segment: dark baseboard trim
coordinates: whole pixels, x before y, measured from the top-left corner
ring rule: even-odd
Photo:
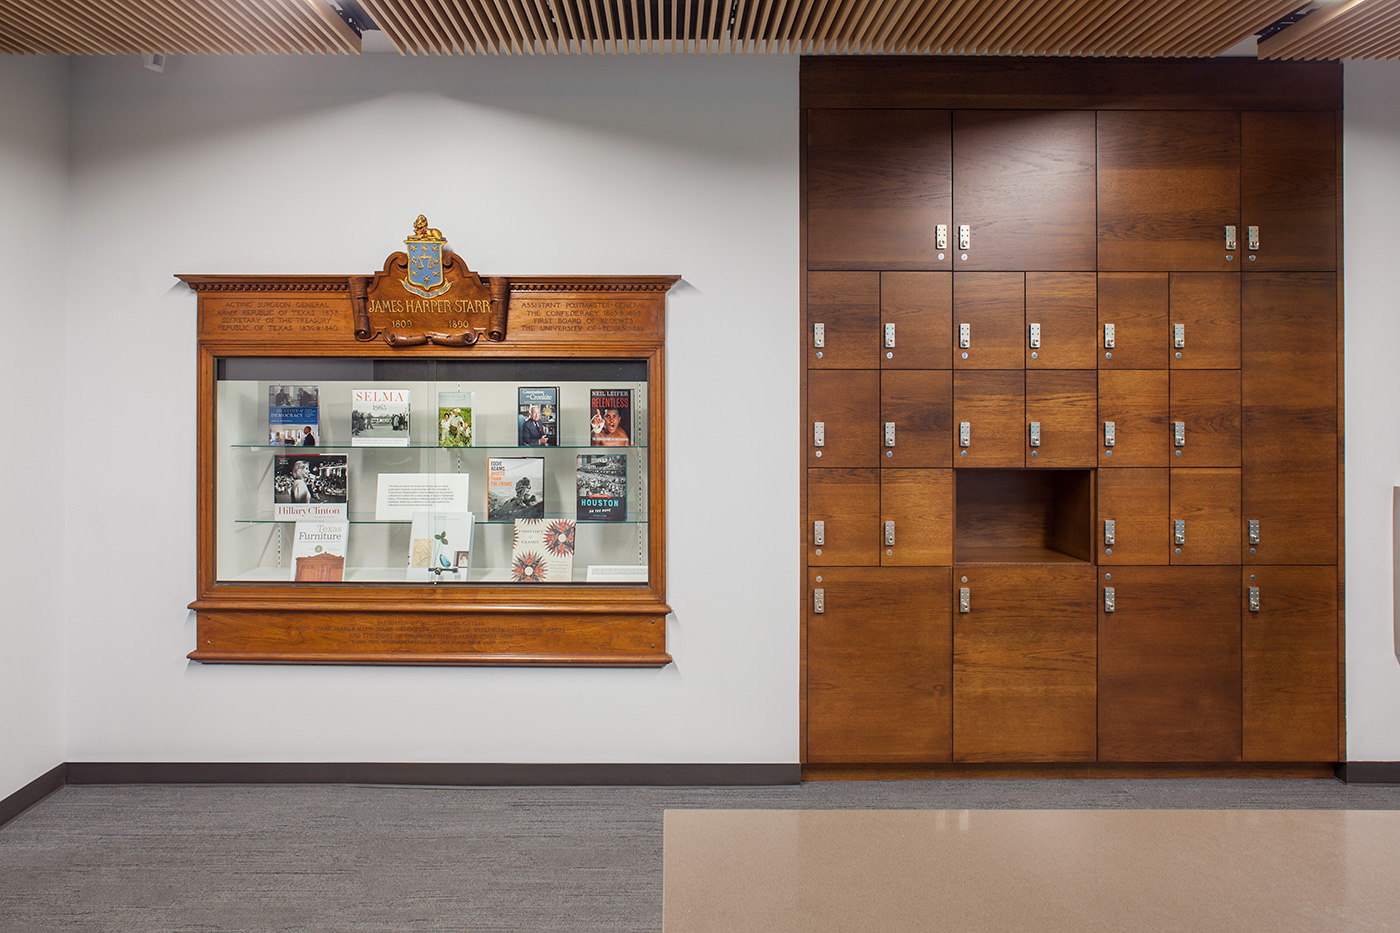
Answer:
[[[1351,761],[1337,764],[1337,776],[1346,783],[1352,784],[1400,785],[1400,762],[1392,761],[1375,761],[1369,762]]]
[[[141,762],[68,762],[67,784],[348,784],[450,786],[601,786],[605,785],[686,786],[742,786],[792,784],[801,783],[801,766],[797,764],[548,764],[475,763]]]
[[[60,764],[0,801],[0,828],[37,803],[66,785],[66,764]]]

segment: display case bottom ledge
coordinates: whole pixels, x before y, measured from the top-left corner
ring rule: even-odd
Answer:
[[[389,652],[377,653],[308,653],[228,651],[201,649],[186,655],[189,659],[207,664],[365,665],[392,666],[453,666],[659,668],[672,663],[672,657],[664,651],[634,654],[554,654],[414,653]]]

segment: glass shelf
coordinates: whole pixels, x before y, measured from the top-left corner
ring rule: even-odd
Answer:
[[[467,447],[447,447],[423,444],[395,445],[361,445],[341,446],[337,445],[311,446],[284,446],[261,443],[257,444],[228,444],[229,449],[257,451],[269,451],[289,455],[293,452],[315,453],[321,452],[435,450],[450,452],[530,452],[535,453],[559,450],[592,451],[600,454],[612,452],[646,451],[646,445],[615,446],[577,445],[553,445],[545,447],[501,446],[482,445]]]
[[[537,516],[545,520],[574,520],[580,525],[597,526],[632,526],[649,524],[647,520],[630,515],[626,521],[616,521],[579,519],[572,515],[561,513],[547,512],[542,516]],[[235,524],[246,525],[295,524],[297,519],[293,517],[280,518],[269,512],[232,519]],[[380,525],[384,526],[397,525],[411,525],[410,520],[376,520],[373,512],[349,512],[346,520],[351,524]],[[474,512],[474,525],[513,525],[515,518],[491,520],[477,516]],[[322,517],[321,521],[333,521],[338,519]]]

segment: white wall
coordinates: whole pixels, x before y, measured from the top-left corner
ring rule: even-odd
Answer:
[[[797,760],[798,570],[797,524],[798,112],[796,59],[719,57],[415,59],[376,55],[355,59],[285,57],[170,59],[161,75],[128,58],[82,58],[72,62],[71,288],[68,354],[71,396],[101,410],[71,444],[69,528],[99,560],[70,595],[69,761],[178,760],[634,762],[792,762]],[[201,666],[184,659],[193,646],[195,464],[195,296],[171,277],[176,273],[370,273],[396,248],[417,213],[424,211],[471,267],[485,273],[681,273],[669,304],[668,460],[670,667],[653,671]],[[720,446],[703,426],[724,410],[741,415]]]
[[[1400,664],[1397,660],[1392,605],[1392,488],[1400,483],[1400,370],[1395,361],[1400,342],[1400,316],[1395,279],[1400,209],[1400,62],[1347,63],[1345,70],[1344,206],[1345,268],[1346,527],[1347,728],[1348,758],[1354,761],[1400,761]]]
[[[64,366],[67,131],[67,60],[0,55],[0,245],[6,293],[0,307],[5,353],[0,369],[0,398],[6,399],[4,445],[0,460],[0,489],[7,490],[0,536],[0,784],[2,799],[64,761],[64,706],[63,673],[65,587],[89,553],[65,535],[63,515],[66,488],[62,468],[65,444],[79,413],[69,407],[64,392]]]

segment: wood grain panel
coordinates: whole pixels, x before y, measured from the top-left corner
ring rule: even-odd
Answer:
[[[1240,363],[1240,275],[1232,273],[1172,273],[1169,277],[1169,323],[1184,325],[1185,346],[1177,350],[1170,342],[1170,366],[1174,369],[1239,369]]]
[[[1260,250],[1246,251],[1245,265],[1249,271],[1334,271],[1337,267],[1337,114],[1330,111],[1289,113],[1247,112],[1241,114],[1242,146],[1242,171],[1241,182],[1242,224],[1260,227]]]
[[[1026,319],[1028,328],[1033,323],[1039,323],[1041,332],[1041,346],[1037,349],[1026,348],[1025,365],[1026,369],[1096,369],[1098,364],[1099,338],[1097,326],[1097,280],[1093,273],[1027,272],[1026,277]]]
[[[1211,565],[1238,564],[1241,558],[1240,517],[1240,471],[1236,469],[1190,468],[1172,468],[1171,473],[1171,519],[1185,521],[1185,544],[1172,546],[1171,563],[1179,565]]]
[[[1169,517],[1170,513],[1170,472],[1164,468],[1128,468],[1097,471],[1097,520],[1095,532],[1099,565],[1166,565],[1170,563]],[[1115,540],[1112,546],[1104,544],[1104,520],[1113,520],[1115,524]]]
[[[1184,446],[1177,447],[1173,438],[1173,466],[1239,467],[1241,463],[1240,445],[1241,431],[1240,374],[1237,370],[1175,370],[1170,375],[1170,421],[1185,423]]]
[[[953,344],[952,335],[952,274],[945,272],[885,272],[880,274],[881,325],[895,324],[895,347],[882,349],[881,366],[886,369],[949,369],[952,365]]]
[[[950,434],[954,467],[1023,467],[1025,459],[1024,371],[962,371],[954,373],[954,405],[952,429]],[[963,421],[970,424],[970,444],[966,447],[959,447],[959,426]]]
[[[1039,448],[1028,448],[1025,462],[1027,467],[1058,468],[1091,468],[1097,464],[1099,428],[1097,420],[1097,375],[1094,371],[1080,370],[1076,371],[1030,371],[1025,374],[1026,422],[1040,422],[1041,439]]]
[[[880,471],[880,531],[882,535],[885,522],[895,522],[895,543],[882,542],[879,552],[881,564],[885,566],[949,566],[953,560],[954,487],[952,469],[892,469]]]
[[[1100,572],[1098,758],[1106,762],[1239,761],[1241,756],[1241,656],[1238,567],[1117,567]],[[1102,585],[1115,588],[1115,612],[1104,612]]]
[[[1167,466],[1172,461],[1168,421],[1169,389],[1169,374],[1167,370],[1099,371],[1099,467],[1144,466]],[[1103,446],[1103,422],[1115,422],[1115,443],[1112,448]]]
[[[965,262],[958,250],[957,270],[1094,270],[1096,258],[1095,118],[1091,111],[958,111],[953,114],[953,208],[955,225],[970,225],[971,239]]]
[[[886,370],[881,373],[881,441],[885,441],[883,425],[890,422],[895,425],[895,445],[883,447],[880,462],[882,467],[950,467],[953,454],[947,440],[952,426],[953,374],[947,370]]]
[[[1246,761],[1331,761],[1337,759],[1339,710],[1337,569],[1312,566],[1258,566],[1243,569],[1243,753]],[[1248,587],[1260,589],[1259,611],[1249,611]]]
[[[807,365],[809,369],[875,369],[879,367],[881,341],[880,314],[880,284],[878,274],[866,272],[814,272],[807,275]],[[824,327],[824,347],[815,347],[814,326],[819,323]]]
[[[881,431],[878,370],[862,371],[813,371],[808,374],[807,466],[812,467],[846,468],[877,467],[880,460]],[[814,446],[814,425],[818,421],[824,425],[825,438],[823,447]]]
[[[1102,370],[1139,370],[1167,368],[1170,357],[1168,318],[1168,276],[1160,273],[1101,273],[1098,278],[1098,367]],[[1105,329],[1109,324],[1114,327],[1114,347],[1106,348]]]
[[[951,268],[951,251],[940,261],[935,240],[935,225],[951,223],[951,117],[947,110],[811,110],[807,117],[807,269],[892,269],[927,270]]]
[[[914,568],[833,568],[808,571],[807,614],[807,760],[811,762],[918,762],[949,761],[951,754],[951,626],[948,569]],[[824,613],[812,612],[812,589],[824,589]]]
[[[953,757],[955,761],[1087,761],[1095,758],[1096,640],[1093,608],[1095,571],[1088,565],[1048,567],[956,567],[953,576],[953,688],[954,706]],[[958,613],[956,592],[961,586],[969,589],[970,612]]]
[[[1021,273],[956,273],[953,278],[953,327],[952,332],[954,369],[981,370],[1019,370],[1024,368],[1025,324],[1025,276]],[[970,327],[970,347],[961,350],[959,342],[960,328],[965,324]]]
[[[1238,113],[1211,111],[1099,111],[1099,146],[1098,150],[1099,268],[1103,270],[1225,271],[1238,268],[1240,254],[1225,251],[1225,225],[1239,225],[1239,184],[1240,130]]]
[[[878,470],[812,469],[807,471],[808,489],[808,520],[805,537],[808,564],[814,566],[873,566],[880,564],[880,538],[876,519],[880,506],[880,479]],[[818,546],[814,539],[815,521],[824,522],[824,544]]]

